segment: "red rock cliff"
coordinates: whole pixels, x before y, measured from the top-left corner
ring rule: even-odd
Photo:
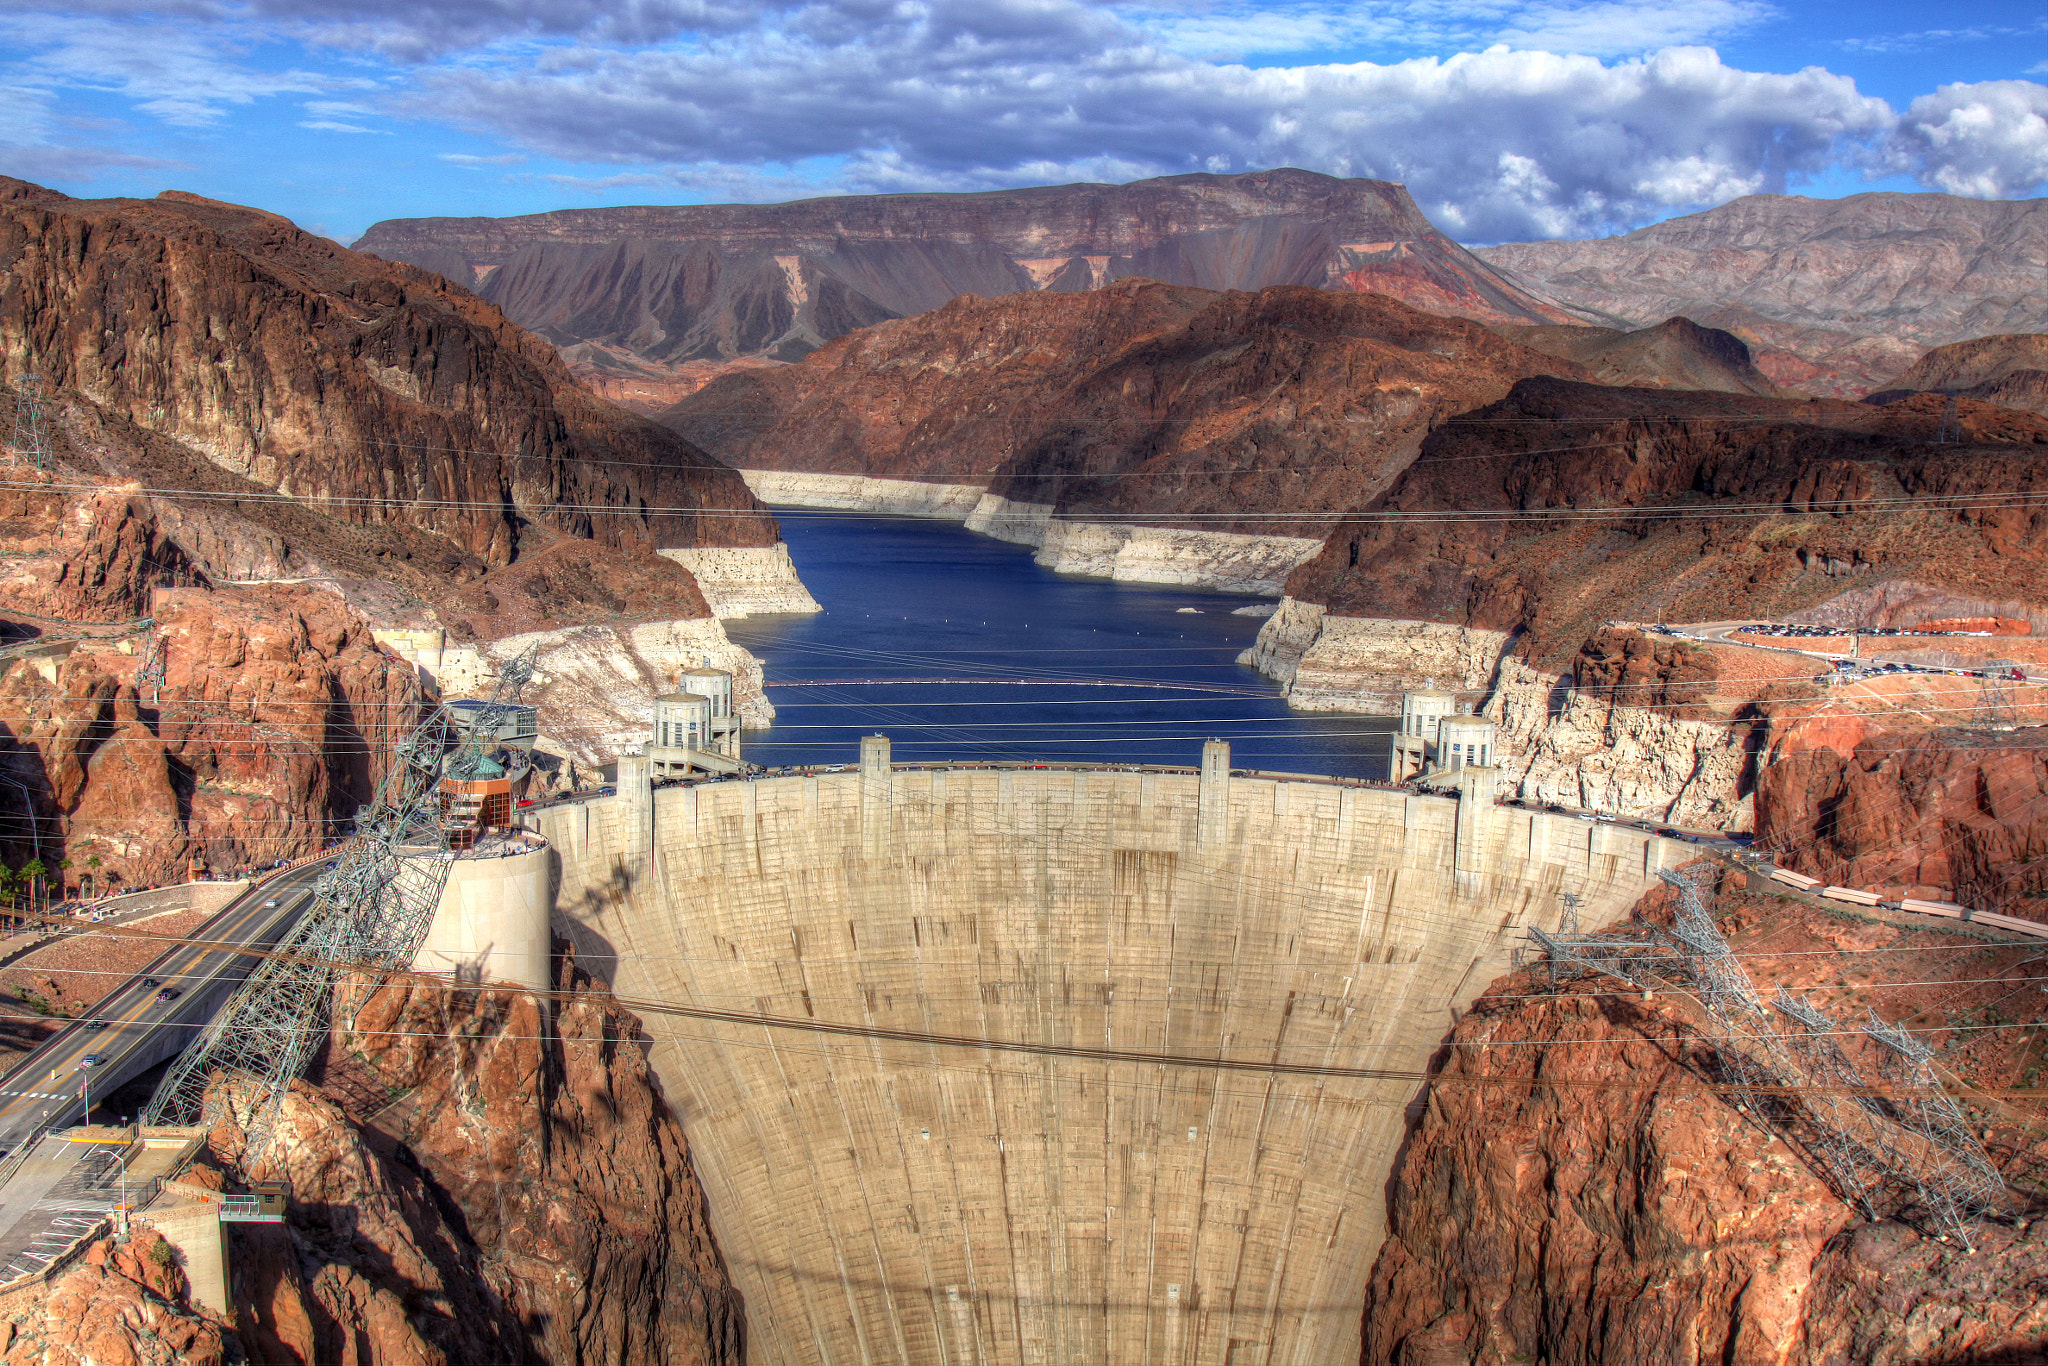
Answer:
[[[0,376],[11,383],[29,369],[143,426],[186,442],[226,470],[319,505],[332,516],[358,523],[401,522],[436,532],[492,564],[513,559],[529,521],[623,546],[771,545],[776,529],[735,476],[668,432],[581,391],[548,346],[472,295],[427,272],[350,252],[266,213],[171,192],[151,200],[76,201],[17,181],[0,181]]]

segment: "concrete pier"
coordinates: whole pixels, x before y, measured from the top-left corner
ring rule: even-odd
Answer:
[[[1458,798],[1230,774],[1224,746],[1195,773],[897,768],[871,739],[855,771],[643,792],[622,769],[618,799],[542,813],[537,823],[561,859],[556,922],[621,992],[800,1021],[912,1032],[915,1042],[650,1016],[651,1060],[685,1125],[729,1269],[747,1299],[750,1360],[769,1363],[1332,1363],[1356,1360],[1364,1283],[1381,1238],[1386,1184],[1423,1071],[1460,1010],[1503,970],[1528,924],[1555,929],[1567,889],[1589,925],[1618,914],[1689,848],[1638,832],[1497,806],[1479,773]],[[930,1036],[1000,1041],[1003,1047],[955,1047]],[[1147,1057],[1062,1057],[1074,1047]]]

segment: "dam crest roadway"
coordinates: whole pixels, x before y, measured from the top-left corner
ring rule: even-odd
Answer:
[[[873,736],[851,770],[654,789],[642,756],[622,759],[617,796],[527,814],[549,847],[555,928],[623,995],[941,1040],[658,1021],[649,1029],[650,1060],[687,1133],[721,1248],[747,1306],[750,1360],[774,1363],[1323,1363],[1357,1359],[1364,1288],[1383,1233],[1386,1184],[1426,1067],[1461,1010],[1504,970],[1529,926],[1557,930],[1568,890],[1590,924],[1617,916],[1692,848],[1645,832],[1495,804],[1493,769],[1464,768],[1454,797],[1299,776],[1232,774],[1226,745],[1210,742],[1200,771],[892,766],[888,740]],[[978,1038],[1038,1051],[963,1045]]]

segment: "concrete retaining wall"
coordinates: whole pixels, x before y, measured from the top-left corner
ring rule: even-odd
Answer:
[[[1561,890],[1577,891],[1587,925],[1619,914],[1690,847],[1614,827],[1460,800],[1303,781],[1066,770],[905,771],[867,754],[859,771],[662,790],[545,812],[537,822],[560,858],[557,920],[620,992],[795,1019],[1009,1041],[1022,1050],[1076,1047],[1250,1062],[1251,1071],[858,1038],[648,1016],[652,1062],[687,1129],[722,1250],[748,1305],[750,1360],[768,1363],[1329,1363],[1357,1360],[1363,1287],[1382,1235],[1386,1182],[1422,1072],[1463,1006],[1504,969],[1527,924],[1557,927]],[[1271,1064],[1389,1070],[1393,1076],[1295,1075],[1255,1069]]]

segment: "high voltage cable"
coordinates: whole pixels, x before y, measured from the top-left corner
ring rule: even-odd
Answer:
[[[1273,1059],[1210,1057],[1194,1054],[1058,1044],[914,1030],[694,1006],[652,998],[614,995],[617,1004],[631,1013],[915,1046],[1015,1053],[1092,1062],[1349,1080],[1416,1082],[1453,1079],[1426,1070],[1283,1062]],[[574,990],[514,988],[455,983],[433,974],[385,973],[384,984],[426,985],[448,993],[515,990],[542,1000],[571,1002],[588,997]],[[1716,1093],[1795,1095],[1806,1093],[1883,1096],[1920,1095],[1916,1088],[1728,1087],[1702,1083]],[[1570,1090],[1655,1090],[1662,1084],[1473,1076],[1463,1079],[1473,1084],[1537,1085]],[[340,971],[359,969],[359,964],[330,962],[221,942],[191,940],[185,946],[253,959],[308,963]],[[1452,1040],[1446,1044],[1473,1048],[1664,1042],[1651,1037],[1625,1038],[1610,1036],[1598,1039]],[[2048,1097],[2048,1088],[1972,1088],[1976,1093],[2006,1099]],[[1410,1043],[1357,1043],[1344,1048],[1413,1048]],[[1719,1039],[1674,1021],[1672,1025],[1707,1043]],[[2041,1028],[2038,1022],[1982,1028]],[[1807,1033],[1753,1036],[1757,1037],[1811,1037]],[[1836,1030],[1829,1033],[1855,1036],[1861,1030]],[[1937,1033],[1941,1030],[1905,1030],[1909,1033]]]
[[[1948,510],[2032,508],[2048,503],[2048,492],[2014,490],[1964,494],[1930,494],[1892,498],[1808,498],[1809,507],[1794,507],[1789,500],[1746,504],[1660,504],[1598,508],[1480,508],[1398,512],[1290,512],[1055,514],[1049,520],[1163,525],[1208,521],[1326,522],[1332,524],[1379,525],[1548,521],[1559,523],[1705,519],[1808,514],[1838,515],[1859,510]],[[266,490],[244,492],[138,487],[132,494],[197,501],[287,503],[316,510],[326,505],[375,508],[504,511],[514,504],[506,499],[472,500],[393,495],[320,494],[303,497]],[[775,519],[768,510],[634,503],[553,503],[531,506],[534,512],[570,512],[647,517],[706,517]],[[0,488],[56,492],[100,492],[106,484],[66,485],[0,480]],[[927,518],[893,518],[929,522]]]

